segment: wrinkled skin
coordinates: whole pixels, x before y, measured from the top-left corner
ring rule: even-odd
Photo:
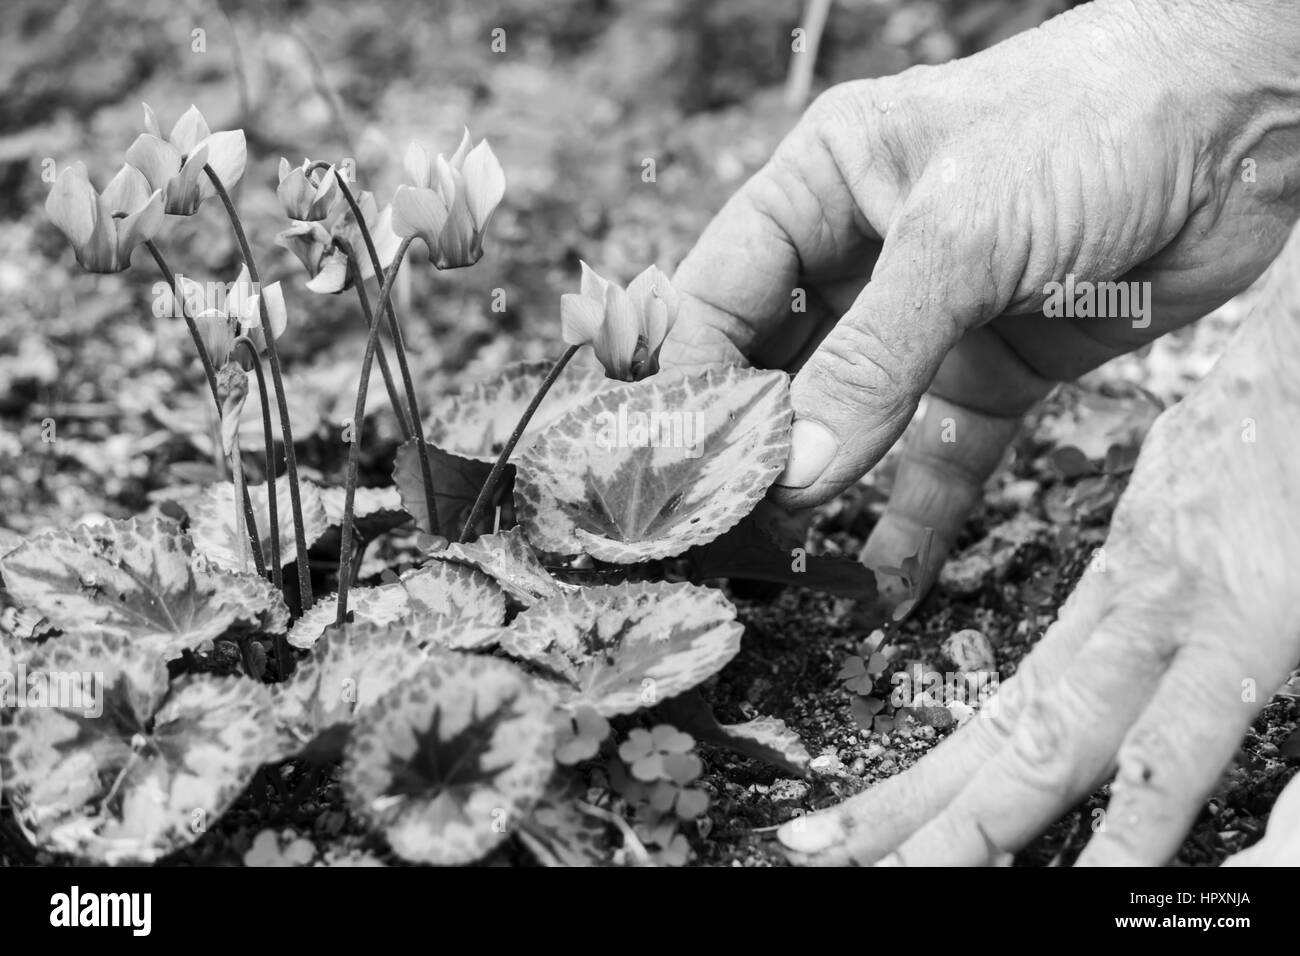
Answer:
[[[1283,248],[1300,208],[1300,25],[1280,0],[1182,2],[1101,0],[966,60],[833,88],[817,100],[765,167],[730,200],[677,271],[682,311],[662,355],[665,365],[695,366],[739,359],[795,369],[793,453],[773,497],[791,509],[824,503],[863,475],[897,439],[927,390],[931,399],[902,456],[893,498],[862,554],[869,565],[895,564],[916,550],[924,528],[937,529],[932,577],[1025,413],[1053,387],[1215,309],[1257,279]],[[911,771],[828,811],[785,826],[779,837],[800,862],[987,863],[1019,847],[1116,771],[1109,814],[1082,857],[1085,863],[1162,863],[1173,854],[1251,720],[1300,657],[1300,602],[1287,578],[1300,559],[1300,460],[1288,415],[1300,402],[1293,369],[1300,360],[1300,268],[1279,269],[1273,289],[1196,394],[1160,418],[1149,437],[1106,542],[1106,570],[1087,573],[1055,624],[1000,694],[996,715],[973,720]],[[1142,317],[1050,318],[1043,314],[1046,286],[1079,279],[1149,282],[1151,310]],[[807,312],[790,308],[795,288],[807,290]],[[1278,832],[1300,825],[1297,811],[1279,823]]]

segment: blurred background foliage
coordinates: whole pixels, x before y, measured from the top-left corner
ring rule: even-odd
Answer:
[[[342,463],[336,425],[349,414],[363,334],[353,295],[312,296],[296,261],[272,239],[286,225],[274,192],[278,158],[353,159],[360,182],[386,204],[401,175],[401,158],[412,139],[449,153],[465,125],[492,143],[507,172],[507,194],[480,266],[452,273],[412,267],[399,293],[407,339],[426,396],[508,360],[558,352],[558,295],[574,286],[581,257],[605,274],[626,279],[652,261],[671,271],[719,205],[765,158],[799,113],[783,97],[793,31],[805,13],[799,0],[297,0],[263,3],[250,0],[7,0],[0,8],[0,438],[0,525],[18,531],[97,513],[117,517],[142,510],[149,493],[172,481],[203,478],[206,413],[198,366],[181,322],[153,317],[154,265],[141,250],[131,271],[115,276],[86,276],[44,214],[45,170],[83,160],[99,187],[107,183],[142,124],[142,101],[152,105],[166,128],[193,102],[216,129],[245,128],[251,156],[237,196],[266,281],[284,280],[292,318],[284,343],[298,435],[308,469],[330,479]],[[818,53],[814,90],[841,80],[880,75],[973,52],[1061,11],[1065,0],[835,0]],[[159,240],[175,268],[199,280],[234,279],[238,257],[220,209],[211,202],[194,218],[170,220]],[[386,412],[369,432],[378,449],[393,437]],[[505,289],[507,311],[492,312],[493,289]],[[39,441],[45,420],[54,421],[58,442]],[[494,29],[505,30],[505,52],[491,49]],[[372,479],[381,480],[388,460],[376,453]],[[646,159],[655,160],[655,182],[641,179]],[[383,388],[372,388],[376,413],[383,410]]]

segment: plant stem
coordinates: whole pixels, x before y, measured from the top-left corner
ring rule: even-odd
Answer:
[[[409,440],[413,435],[406,413],[397,392],[382,343],[377,345],[377,357],[390,402],[404,441]],[[345,240],[335,238],[335,241],[347,257],[349,274],[356,291],[367,329],[375,322],[369,299],[355,256],[355,252]]]
[[[276,588],[283,591],[283,575],[281,555],[277,493],[275,477],[273,473],[274,450],[269,401],[264,374],[256,347],[246,335],[235,338],[234,349],[244,346],[249,356],[258,384],[264,436],[264,448],[267,465],[268,520],[270,527],[270,538],[273,582]]]
[[[354,541],[354,511],[366,398],[373,360],[378,342],[380,323],[376,321],[371,324],[364,355],[354,411],[352,441],[350,445],[345,486],[345,507],[342,525],[339,567],[339,586],[336,623],[340,625],[346,623],[348,590],[351,582],[351,564]],[[378,310],[384,309],[392,292],[397,274],[414,237],[408,237],[403,239],[392,262],[384,274],[378,301]],[[436,512],[430,510],[431,521],[436,522]],[[418,450],[423,454],[422,445]]]
[[[179,275],[171,270],[161,251],[151,239],[143,243],[154,259],[165,279],[171,286],[174,299],[189,330],[205,373],[219,421],[222,410],[217,387],[215,368],[199,333],[195,321],[189,314]],[[247,489],[243,488],[242,505],[250,542],[253,546],[256,554],[260,555],[260,543],[256,521]],[[259,573],[265,574],[265,570],[259,563]],[[218,460],[222,456],[218,446]]]
[[[423,452],[425,442],[422,418],[402,335],[391,298],[386,304],[380,303],[379,313],[386,316],[406,395],[413,435],[417,440],[417,448],[421,451],[420,458],[421,473],[427,508],[432,520],[436,518],[436,509],[431,468]],[[360,207],[345,178],[336,171],[335,181],[356,222],[376,277],[383,275],[383,267],[371,233]],[[329,165],[318,162],[312,166],[313,170],[322,165]],[[436,522],[432,530],[436,533]]]
[[[509,458],[540,404],[568,363],[581,346],[569,346],[552,367],[514,429],[499,455],[466,520],[459,539],[461,543],[467,542],[475,526],[481,518],[500,483]]]
[[[306,543],[295,451],[276,344],[264,295],[258,294],[259,311],[281,426],[294,527],[299,585],[299,613],[310,608],[313,602],[309,562]],[[210,165],[205,165],[204,170],[225,207],[252,283],[260,292],[260,277],[240,217],[223,183]],[[274,482],[274,470],[268,465],[268,482]]]
[[[238,502],[247,492],[238,433],[236,430],[230,456],[232,470],[234,477],[236,505],[236,538],[242,541],[241,551],[242,565],[241,570],[247,573],[250,554],[254,549],[251,541],[246,540],[247,529],[244,523],[242,510],[238,507]]]

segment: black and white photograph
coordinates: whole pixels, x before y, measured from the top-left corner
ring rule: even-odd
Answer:
[[[1300,6],[1280,0],[4,0],[0,29],[0,884],[31,888],[30,925],[172,939],[165,892],[198,892],[202,870],[423,868],[417,886],[456,885],[455,868],[780,868],[794,893],[811,868],[1007,867],[1006,879],[940,881],[1014,922],[1098,869],[1082,913],[1112,938],[1146,927],[1225,934],[1289,922],[1256,891],[1261,867],[1300,866]],[[934,910],[911,881],[854,874],[840,890]],[[323,892],[307,873],[269,879],[242,884],[282,893]],[[1034,868],[1079,870],[1067,883],[1022,876]],[[377,873],[348,884],[395,887]]]

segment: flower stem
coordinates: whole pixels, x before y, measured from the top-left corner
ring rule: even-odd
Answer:
[[[277,493],[275,477],[273,473],[274,451],[274,441],[272,433],[269,399],[265,378],[256,346],[247,336],[241,335],[234,340],[234,350],[243,345],[248,354],[258,383],[264,439],[264,446],[268,475],[267,486],[272,568],[272,579],[276,588],[283,591],[283,576],[280,541]]]
[[[345,490],[345,505],[342,525],[339,567],[339,586],[336,621],[340,625],[346,623],[348,590],[351,584],[354,537],[355,494],[358,477],[366,397],[381,324],[377,321],[371,323],[364,355],[354,411],[352,440],[349,450]],[[380,312],[384,309],[392,292],[397,274],[414,237],[408,237],[403,239],[392,262],[384,274],[377,307]],[[436,528],[436,512],[430,499],[430,518]],[[423,457],[423,446],[419,449]]]
[[[469,540],[474,528],[485,512],[499,485],[509,458],[542,401],[580,346],[569,346],[552,367],[514,429],[499,455],[473,506],[461,532],[459,540],[463,544]]]
[[[377,358],[392,408],[404,441],[412,438],[412,431],[403,405],[398,395],[383,345],[380,342],[377,346]],[[349,274],[356,291],[367,329],[373,324],[375,320],[354,251],[346,240],[336,238],[335,242],[342,250],[347,258]]]
[[[222,409],[217,387],[216,374],[212,361],[203,342],[193,318],[189,313],[179,275],[171,270],[161,251],[152,240],[147,240],[144,244],[154,259],[165,279],[172,286],[172,294],[191,335],[207,378],[219,421]],[[241,496],[244,519],[250,542],[259,558],[257,562],[260,574],[265,574],[265,569],[260,560],[260,543],[256,521],[247,489],[244,488]]]
[[[431,467],[423,453],[425,442],[422,418],[402,335],[391,298],[386,304],[380,303],[379,313],[386,316],[406,395],[413,435],[417,440],[417,447],[420,451],[421,473],[427,507],[432,521],[436,513]],[[364,243],[376,277],[383,275],[383,267],[371,233],[360,207],[345,178],[336,171],[335,180],[340,192],[352,213]],[[316,163],[312,169],[328,164]],[[436,526],[430,530],[436,533]]]
[[[286,470],[289,481],[290,501],[294,527],[299,585],[299,613],[310,608],[313,602],[312,589],[293,436],[287,407],[278,354],[265,296],[259,294],[258,298],[261,323],[280,421],[284,446]],[[205,165],[204,170],[225,207],[252,283],[260,292],[260,277],[240,217],[221,179],[210,165]],[[268,465],[268,482],[274,482],[274,469]]]

